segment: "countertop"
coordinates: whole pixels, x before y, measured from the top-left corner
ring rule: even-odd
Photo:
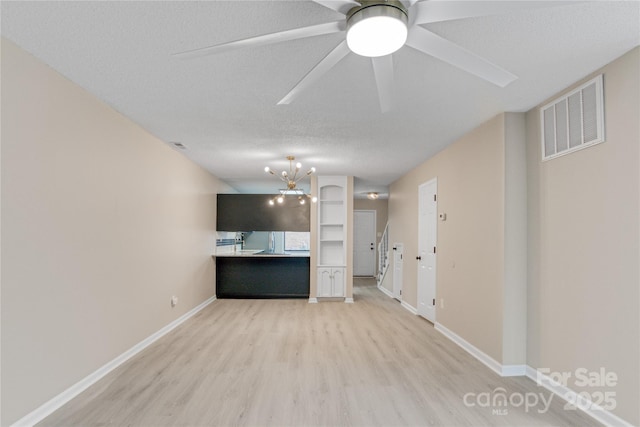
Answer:
[[[281,252],[269,253],[262,250],[238,250],[234,252],[227,252],[215,254],[212,256],[217,257],[238,257],[273,258],[279,258],[306,257],[306,258],[310,257],[310,251],[299,251]]]

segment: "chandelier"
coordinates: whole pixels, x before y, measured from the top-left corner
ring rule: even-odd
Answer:
[[[294,165],[295,156],[287,156],[286,159],[289,160],[289,172],[283,170],[279,176],[271,169],[268,166],[264,168],[264,171],[272,175],[276,175],[286,184],[287,188],[279,190],[279,194],[269,200],[269,205],[274,205],[275,203],[282,204],[287,196],[297,197],[298,201],[302,205],[306,203],[306,199],[310,199],[314,204],[318,198],[306,193],[301,189],[297,187],[297,183],[302,179],[312,174],[316,171],[315,167],[311,167],[305,174],[299,173],[302,168],[302,164],[299,162]]]

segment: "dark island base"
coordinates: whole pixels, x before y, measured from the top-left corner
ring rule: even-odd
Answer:
[[[308,257],[270,257],[260,256],[252,257],[245,256],[241,257],[216,257],[216,298],[309,298],[310,275],[310,261]]]

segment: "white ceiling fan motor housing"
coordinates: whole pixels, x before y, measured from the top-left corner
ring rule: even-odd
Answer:
[[[391,0],[389,1],[363,1],[361,6],[351,9],[347,15],[347,43],[350,50],[357,54],[368,57],[376,57],[388,55],[400,49],[406,42],[408,30],[407,25],[407,12],[400,1]]]

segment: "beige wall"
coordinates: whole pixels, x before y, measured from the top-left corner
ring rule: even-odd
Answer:
[[[444,299],[444,307],[437,307],[437,321],[502,364],[527,364],[533,367],[573,373],[580,367],[595,372],[601,367],[618,375],[619,381],[615,388],[617,405],[613,413],[634,424],[640,424],[637,403],[640,399],[640,191],[640,54],[637,48],[594,74],[604,73],[605,90],[606,142],[544,163],[540,161],[539,110],[535,108],[525,114],[505,113],[490,120],[392,184],[390,188],[389,208],[390,243],[401,242],[405,244],[403,300],[415,308],[417,300],[417,204],[418,186],[434,177],[438,178],[438,211],[447,213],[447,221],[438,223],[437,301]],[[569,381],[568,386],[578,391],[584,390]]]
[[[12,423],[210,297],[215,293],[213,253],[215,242],[216,193],[228,190],[220,181],[100,101],[11,43],[2,39],[2,238],[2,426]],[[172,310],[169,297],[178,295],[179,305]]]
[[[415,258],[418,253],[418,185],[437,177],[438,211],[447,213],[447,221],[438,221],[437,291],[437,321],[498,361],[502,361],[504,245],[504,177],[505,115],[501,114],[483,124],[392,184],[390,188],[389,211],[390,243],[404,243],[403,300],[412,306],[417,307],[417,262]],[[444,299],[444,307],[439,306]]]
[[[505,120],[504,205],[504,278],[503,301],[503,344],[502,363],[506,365],[523,365],[526,359],[527,285],[527,183],[526,142],[526,122],[524,113],[505,113]]]
[[[637,48],[594,74],[604,73],[606,142],[547,162],[541,162],[538,108],[527,112],[528,201],[529,207],[528,347],[527,356],[529,366],[573,373],[578,367],[596,371],[601,367],[618,374],[619,384],[615,388],[617,403],[614,413],[636,425],[640,424],[638,405],[640,394],[639,242],[640,142],[640,54]]]

